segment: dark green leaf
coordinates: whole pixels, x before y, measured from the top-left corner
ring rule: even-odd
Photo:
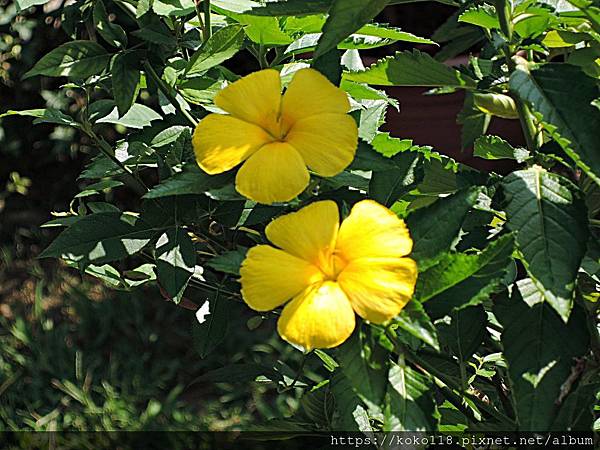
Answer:
[[[564,323],[546,303],[538,303],[530,307],[523,301],[517,289],[513,289],[512,298],[505,296],[495,302],[494,313],[504,328],[501,338],[509,371],[512,393],[516,406],[517,419],[520,431],[549,431],[558,408],[556,403],[561,391],[561,387],[568,378],[575,363],[574,358],[580,357],[588,352],[589,339],[587,328],[582,325],[586,319],[578,306],[574,308],[568,322]]]
[[[112,65],[111,78],[114,98],[116,103],[119,116],[124,116],[131,108],[134,104],[139,94],[141,77],[141,73],[137,65],[137,61],[131,53],[120,53],[115,58]]]
[[[387,399],[384,414],[383,431],[408,431],[412,432],[421,431],[431,431],[436,429],[436,405],[432,396],[433,390],[433,385],[430,379],[405,364],[403,360],[397,364],[391,364],[388,378],[389,382]]]
[[[133,216],[125,214],[111,212],[88,215],[74,223],[57,237],[41,254],[40,258],[53,257],[60,257],[77,262],[83,267],[90,263],[99,264],[122,259],[138,252],[154,237],[155,232],[144,223],[138,220]]]
[[[198,167],[192,166],[187,166],[183,171],[169,178],[146,193],[143,197],[148,199],[178,195],[189,194],[203,194],[211,189],[224,186],[231,178],[229,174],[211,176],[202,171]]]
[[[428,55],[417,50],[396,53],[395,55],[381,60],[364,71],[344,73],[344,79],[352,81],[377,85],[400,86],[430,86],[475,87],[475,81],[462,73],[435,60]]]
[[[529,152],[525,149],[521,147],[514,147],[506,141],[498,136],[484,135],[476,139],[473,156],[490,160],[507,159],[513,159],[520,163],[529,157]]]
[[[415,299],[411,299],[396,318],[393,319],[394,325],[416,337],[437,350],[439,350],[437,331],[420,302]]]
[[[511,256],[513,250],[514,242],[511,235],[506,235],[492,243],[483,251],[478,254],[453,253],[445,254],[438,264],[425,271],[420,273],[417,282],[415,297],[424,304],[426,310],[433,319],[441,318],[453,310],[480,303],[501,287],[507,274],[508,268],[512,261]]]
[[[98,0],[94,3],[93,16],[93,20],[95,29],[106,42],[114,47],[121,48],[125,48],[127,45],[127,36],[122,27],[111,22],[110,20],[104,4],[102,0]]]
[[[586,75],[580,67],[562,63],[549,63],[530,71],[521,64],[511,76],[510,89],[528,103],[538,115],[547,131],[586,174],[600,184],[600,142],[596,132],[600,127],[600,111],[591,104],[600,95],[596,81]]]
[[[415,152],[404,152],[393,157],[393,165],[390,163],[390,170],[380,171],[374,171],[369,186],[369,194],[371,198],[388,207],[392,205],[403,195],[407,193],[414,188],[417,184],[421,182],[424,176],[424,172],[420,164],[421,159],[419,154]]]
[[[233,56],[242,48],[244,40],[244,30],[241,25],[235,24],[223,28],[217,31],[191,58],[185,70],[185,75],[190,76],[199,74],[225,61]]]
[[[323,28],[323,33],[316,48],[314,56],[316,58],[337,47],[340,42],[369,22],[387,6],[389,0],[333,0],[329,11],[329,15]]]
[[[523,256],[523,262],[534,282],[547,300],[566,322],[573,304],[575,281],[580,265],[585,253],[588,233],[586,207],[575,186],[562,176],[548,172],[537,165],[529,169],[516,172],[505,178],[503,186],[507,201],[507,227],[515,232],[517,245]]]
[[[239,271],[242,263],[245,258],[247,251],[245,248],[239,248],[236,250],[230,251],[210,259],[206,264],[216,270],[227,273],[239,276]]]
[[[37,75],[43,75],[52,77],[67,76],[73,78],[86,78],[100,73],[105,69],[110,59],[110,55],[96,42],[80,40],[68,42],[52,50],[41,58],[23,77],[24,79]]]
[[[443,322],[438,325],[439,338],[444,353],[449,353],[458,357],[459,361],[466,362],[473,356],[482,343],[486,333],[487,317],[485,310],[480,304],[475,306],[471,306],[455,311],[450,314],[450,323]]]
[[[169,229],[161,235],[156,243],[155,253],[157,274],[158,280],[161,286],[175,303],[179,303],[191,277],[194,273],[196,262],[196,254],[194,245],[184,228],[177,227]]]
[[[419,209],[408,216],[406,221],[412,237],[414,245],[411,257],[417,261],[421,270],[429,266],[439,254],[449,250],[458,236],[462,223],[468,212],[476,202],[481,190],[480,188],[471,188],[460,191],[453,195],[439,200],[427,207]]]
[[[223,340],[228,334],[230,306],[227,299],[218,292],[205,300],[196,314],[199,323],[194,323],[192,331],[194,346],[200,357],[204,358],[210,354]],[[209,375],[205,374],[204,378],[201,377],[195,381],[210,381]],[[222,378],[212,381],[226,381],[230,382],[235,380]]]

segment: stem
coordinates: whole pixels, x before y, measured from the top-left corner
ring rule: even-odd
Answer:
[[[194,117],[186,110],[183,108],[171,91],[170,87],[166,85],[164,81],[160,77],[149,63],[148,61],[144,61],[143,65],[144,69],[149,77],[156,83],[159,89],[165,96],[169,101],[181,114],[185,116],[188,121],[195,127],[198,123]]]
[[[464,391],[444,374],[431,365],[425,360],[421,358],[407,349],[399,345],[394,331],[387,327],[386,333],[394,345],[396,352],[403,353],[407,360],[413,364],[420,367],[426,371],[432,376],[440,381],[449,388],[457,392],[461,395],[470,399],[480,409],[488,415],[503,423],[509,424],[514,427],[517,425],[508,417],[470,393]]]
[[[142,180],[137,173],[133,172],[130,168],[125,165],[114,155],[113,150],[109,144],[103,139],[97,135],[88,127],[82,127],[82,129],[94,142],[101,152],[120,168],[141,188],[145,191],[149,191],[149,189]]]
[[[211,15],[210,0],[203,0],[204,19],[205,29],[204,39],[206,40],[210,38],[212,33],[211,26]]]
[[[202,32],[202,39],[204,43],[208,39],[207,34],[206,26],[203,19],[203,11],[200,5],[201,0],[195,0],[195,9],[197,17],[200,23],[200,25]]]
[[[512,58],[513,50],[512,40],[513,36],[512,15],[510,0],[495,0],[495,7],[497,11],[501,30],[506,38],[506,42],[502,48],[508,67],[511,73],[517,68]],[[528,148],[532,153],[536,151],[542,143],[541,140],[542,136],[539,132],[535,124],[534,117],[527,105],[518,97],[514,98],[519,118],[526,142]]]

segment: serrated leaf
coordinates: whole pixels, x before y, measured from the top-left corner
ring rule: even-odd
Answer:
[[[144,198],[150,199],[177,195],[192,194],[204,194],[210,190],[215,188],[222,187],[231,181],[231,176],[227,174],[219,175],[208,175],[196,167],[185,166],[183,171],[168,178],[145,194]]]
[[[474,156],[490,160],[507,159],[513,159],[520,163],[529,157],[529,152],[525,149],[521,147],[514,147],[506,141],[498,136],[484,135],[476,139],[474,149]]]
[[[503,187],[506,197],[507,228],[515,232],[517,246],[522,254],[525,267],[535,283],[542,291],[545,298],[564,320],[568,319],[573,303],[576,276],[585,253],[588,234],[586,208],[574,185],[560,175],[548,172],[539,166],[535,166],[530,169],[515,172],[504,179]]]
[[[440,199],[431,205],[417,210],[408,216],[406,221],[414,243],[411,257],[417,261],[421,271],[431,265],[431,261],[443,252],[448,251],[458,236],[462,223],[468,212],[476,202],[481,188],[471,188],[462,190],[451,196]]]
[[[192,334],[194,347],[201,358],[205,358],[221,343],[228,333],[229,321],[229,313],[230,307],[227,300],[218,292],[207,298],[201,308],[208,307],[204,319],[202,323],[194,322],[192,330]],[[195,381],[210,381],[209,372]],[[231,377],[226,380],[222,378],[219,380],[231,382],[234,381]],[[211,376],[219,376],[216,373]]]
[[[567,380],[575,363],[575,358],[583,356],[589,349],[589,335],[586,327],[581,325],[586,321],[583,311],[575,307],[568,322],[564,323],[546,303],[539,303],[530,307],[521,298],[517,289],[513,289],[513,294],[510,299],[506,296],[495,300],[494,313],[504,329],[501,336],[504,357],[507,361],[512,393],[515,402],[517,419],[520,431],[549,431],[558,408],[557,403],[563,383]]]
[[[113,212],[88,215],[77,221],[59,235],[41,254],[39,258],[56,257],[62,257],[77,262],[82,268],[92,263],[99,264],[119,260],[136,253],[146,246],[155,235],[155,231],[143,222],[130,215]]]
[[[485,310],[481,305],[474,305],[450,313],[450,323],[443,322],[438,325],[438,333],[443,353],[449,353],[456,356],[461,362],[467,362],[482,344],[486,333],[487,317]]]
[[[247,14],[271,16],[287,16],[306,15],[327,12],[331,5],[331,0],[270,0],[264,1],[242,0],[215,0],[210,3],[221,10]]]
[[[580,67],[562,63],[549,63],[530,71],[523,65],[519,65],[510,77],[510,89],[528,103],[541,120],[548,133],[560,144],[563,149],[596,183],[600,184],[600,141],[596,133],[600,126],[600,111],[591,104],[599,95],[598,85],[595,80],[587,76]]]
[[[513,236],[505,235],[492,243],[483,251],[478,254],[452,253],[445,254],[436,265],[419,274],[415,294],[415,298],[424,304],[425,309],[434,320],[448,314],[453,310],[462,308],[480,303],[501,287],[507,273],[508,268],[512,261],[511,257],[514,245]]]
[[[120,116],[118,109],[114,101],[105,99],[90,104],[89,109],[90,121],[94,123],[108,123],[121,125],[128,128],[140,129],[150,125],[152,121],[162,119],[162,116],[147,106],[137,103],[133,104],[126,114]]]
[[[242,48],[244,40],[244,30],[242,26],[238,24],[233,24],[216,31],[209,39],[191,58],[185,70],[185,76],[191,76],[199,74],[225,61],[233,56]]]
[[[141,72],[137,66],[137,61],[131,53],[120,53],[115,58],[112,65],[111,78],[113,93],[119,115],[124,116],[131,108],[134,104],[139,94],[141,77]]]
[[[184,228],[178,227],[174,227],[169,229],[158,238],[155,248],[155,253],[157,276],[160,285],[175,303],[179,303],[187,286],[190,279],[194,273],[196,262],[196,254],[194,245]]]
[[[387,6],[389,0],[333,0],[328,12],[328,17],[323,27],[323,33],[319,41],[314,54],[314,58],[316,59],[333,49],[343,40],[369,22]]]
[[[469,8],[459,16],[458,21],[461,22],[466,23],[488,29],[499,29],[500,25],[495,8],[490,5],[485,4],[480,6],[476,6]]]
[[[392,205],[403,195],[407,193],[414,188],[417,184],[421,182],[424,176],[424,172],[420,164],[421,159],[419,154],[415,152],[404,152],[393,157],[393,164],[390,160],[390,169],[383,171],[374,171],[369,184],[369,194],[371,198],[388,207]]]
[[[23,79],[38,75],[43,75],[52,77],[67,76],[73,78],[86,78],[100,73],[105,69],[110,59],[110,55],[98,44],[94,42],[85,40],[76,40],[64,44],[52,50],[38,61],[33,68],[23,75]]]
[[[383,431],[390,432],[408,431],[413,432],[431,431],[436,429],[436,406],[432,395],[433,385],[431,379],[419,373],[401,361],[397,364],[391,363],[388,377],[389,383],[384,416]]]
[[[476,83],[473,79],[446,65],[435,60],[430,56],[417,50],[398,52],[394,55],[379,61],[365,70],[358,72],[348,72],[343,75],[345,80],[360,82],[377,85],[398,86],[429,86],[436,87],[440,86],[465,87],[474,87]]]
[[[100,35],[106,42],[114,47],[121,48],[125,48],[127,45],[127,36],[122,27],[111,22],[109,18],[104,4],[102,0],[98,0],[94,3],[93,16],[93,20],[94,26]]]
[[[245,258],[247,251],[245,248],[238,248],[237,250],[229,251],[213,258],[206,262],[206,265],[218,271],[239,276],[240,267]]]
[[[394,325],[416,337],[429,345],[439,351],[439,347],[437,331],[420,302],[414,299],[411,299],[396,318],[393,319]]]

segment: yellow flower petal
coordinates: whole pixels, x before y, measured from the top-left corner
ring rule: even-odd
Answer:
[[[253,309],[259,311],[266,311],[274,309],[297,295],[310,285],[322,280],[322,275],[316,267],[283,251],[267,245],[260,245],[250,249],[240,269],[242,290],[241,290],[244,301]]]
[[[397,315],[413,295],[417,274],[417,265],[411,258],[364,258],[349,263],[338,277],[338,282],[348,297],[356,313],[363,318],[377,324],[382,323]]]
[[[358,128],[353,118],[346,114],[322,113],[296,121],[284,140],[297,149],[310,169],[322,176],[334,176],[346,168],[353,161],[358,142]]]
[[[398,258],[409,254],[412,249],[412,240],[403,220],[399,219],[392,211],[372,200],[364,200],[354,205],[349,216],[341,223],[336,248],[347,261],[365,257],[394,257]]]
[[[216,95],[214,101],[217,106],[234,116],[238,118],[262,127],[267,130],[274,131],[280,113],[281,99],[281,85],[279,72],[273,69],[267,69],[252,73],[232,83]]]
[[[266,204],[289,201],[301,193],[308,185],[310,178],[305,164],[299,153],[291,146],[285,143],[274,142],[264,146],[249,158],[242,166],[236,175],[236,188],[238,192],[250,199],[260,203]]]
[[[347,94],[342,90],[334,85],[324,76],[314,69],[306,68],[297,71],[283,96],[282,105],[282,119],[286,125],[291,126],[298,120],[313,115],[325,113],[331,113],[346,114],[350,109],[350,105]]]
[[[280,217],[271,222],[265,229],[266,236],[273,243],[287,252],[312,263],[318,264],[321,254],[333,248],[339,226],[339,214],[337,204],[330,200],[315,202],[295,212]]]
[[[278,331],[281,337],[291,343],[301,346],[306,350],[311,350],[315,348],[331,348],[339,345],[351,335],[355,326],[355,315],[348,299],[336,282],[327,281],[321,284],[310,287],[294,299],[283,309],[282,314],[278,322]]]
[[[210,174],[222,173],[233,168],[242,162],[264,145],[273,139],[259,127],[230,116],[217,114],[210,114],[199,123],[194,132],[192,142],[198,164],[206,172]]]

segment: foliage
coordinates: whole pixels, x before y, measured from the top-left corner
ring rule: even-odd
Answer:
[[[319,367],[294,371],[280,359],[270,365],[233,361],[198,378],[198,382],[265,382],[278,395],[293,389],[302,395],[302,406],[291,419],[266,423],[265,427],[360,430],[589,430],[598,424],[595,407],[597,384],[591,382],[600,362],[600,341],[598,330],[600,150],[598,146],[600,21],[596,1],[461,2],[456,13],[429,40],[372,21],[391,1],[276,1],[81,1],[57,10],[69,41],[51,50],[28,69],[27,80],[56,77],[77,96],[41,110],[3,111],[4,122],[22,114],[52,126],[68,127],[97,150],[79,177],[87,184],[75,195],[68,211],[60,211],[45,227],[66,227],[41,256],[62,258],[71,266],[133,296],[137,290],[159,285],[165,297],[198,310],[193,332],[202,358],[221,351],[233,313],[242,308],[237,274],[247,248],[264,241],[264,228],[270,220],[320,198],[334,199],[345,213],[364,197],[378,200],[406,220],[414,241],[413,257],[420,267],[415,295],[400,315],[382,326],[362,322],[350,339],[337,349],[315,351],[303,356]],[[311,65],[348,93],[361,138],[353,164],[334,178],[312,176],[310,187],[292,202],[262,206],[236,193],[232,174],[206,175],[195,163],[191,142],[193,128],[208,112],[219,112],[212,100],[222,88],[242,75],[228,60],[251,54],[258,68],[274,67],[288,83],[296,70]],[[397,102],[375,86],[425,86],[434,94],[466,93],[461,119],[465,149],[474,145],[478,158],[514,160],[512,173],[477,170],[453,161],[434,150],[382,132],[386,111]],[[442,45],[433,57],[434,46],[396,52],[365,68],[360,58],[364,51],[400,42]],[[527,149],[486,132],[493,117],[520,122]],[[452,67],[443,62],[476,45],[481,49],[464,66]],[[247,326],[251,329],[274,318],[256,313]],[[126,208],[113,200],[117,193],[128,198]],[[22,11],[43,1],[19,1]]]

